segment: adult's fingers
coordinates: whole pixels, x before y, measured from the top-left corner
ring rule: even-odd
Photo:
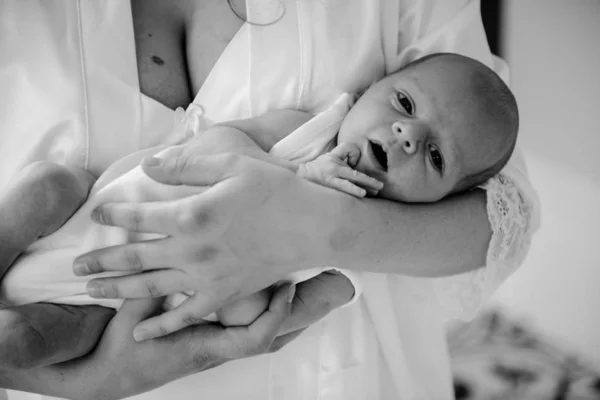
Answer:
[[[308,328],[303,328],[280,336],[276,337],[272,343],[269,348],[270,353],[278,351],[286,345],[295,339],[303,332]]]
[[[142,341],[161,337],[184,328],[204,322],[203,318],[220,308],[228,300],[214,293],[210,296],[201,292],[197,292],[175,308],[164,313],[139,323],[135,328],[133,334],[136,341]]]
[[[73,263],[73,270],[76,276],[82,276],[111,271],[136,272],[167,268],[173,264],[171,246],[175,242],[170,238],[164,238],[153,240],[133,243],[103,248],[87,253],[76,258]]]
[[[97,279],[91,281],[87,284],[86,289],[91,297],[100,298],[119,298],[124,299],[156,297],[160,297],[189,290],[187,283],[189,278],[183,272],[173,269],[167,269],[163,270],[153,271],[139,274]]]
[[[321,319],[333,310],[345,304],[351,299],[354,294],[354,287],[351,281],[345,275],[332,271],[327,271],[313,278],[298,284],[295,298],[294,299],[290,317],[284,323],[279,333],[281,335],[287,334],[308,327]]]
[[[0,364],[8,368],[24,369],[37,368],[62,362],[85,355],[95,346],[105,327],[115,313],[112,309],[96,306],[74,306],[43,303],[29,304],[8,308],[1,311],[4,315],[3,322],[14,320],[23,321],[33,321],[34,325],[27,324],[28,328],[23,329],[23,324],[14,325],[7,323],[15,329],[11,332],[3,325],[2,329],[12,343],[12,348],[2,344],[0,352]],[[75,330],[79,333],[75,336],[71,333]],[[4,318],[13,316],[7,320]]]
[[[296,288],[295,284],[285,283],[278,288],[273,295],[271,301],[267,310],[262,314],[250,325],[246,327],[239,327],[227,328],[227,332],[230,336],[234,345],[222,348],[221,356],[226,359],[234,359],[261,354],[268,352],[282,325],[290,314],[292,302]]]
[[[154,158],[152,157],[144,159],[141,165],[143,170],[149,177],[158,182],[166,184],[175,185],[207,186],[213,185],[230,177],[235,172],[243,156],[233,153],[224,153],[213,155],[198,155],[190,156],[184,155],[163,159]]]
[[[171,235],[177,232],[179,228],[179,205],[175,202],[149,202],[145,203],[109,203],[98,206],[92,213],[91,217],[93,221],[104,225],[120,227],[135,232],[146,233],[167,234]]]
[[[125,300],[113,320],[117,323],[124,323],[130,327],[145,319],[149,318],[161,312],[164,298],[153,298],[151,299],[129,299]]]

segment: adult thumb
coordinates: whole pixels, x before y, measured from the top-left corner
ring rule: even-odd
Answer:
[[[158,298],[126,299],[117,313],[114,318],[114,320],[132,326],[132,327],[144,320],[157,315],[161,313],[164,301],[164,297],[160,297]]]

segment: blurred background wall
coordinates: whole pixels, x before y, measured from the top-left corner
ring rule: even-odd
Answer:
[[[505,0],[500,3],[500,20],[499,51],[511,67],[513,89],[518,101],[521,113],[520,145],[526,153],[531,178],[539,193],[542,205],[542,228],[537,234],[525,265],[504,285],[495,298],[495,303],[539,330],[559,344],[586,357],[600,366],[600,0]],[[495,7],[482,0],[484,9]]]

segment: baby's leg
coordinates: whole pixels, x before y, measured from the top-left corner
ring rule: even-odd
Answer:
[[[36,368],[65,361],[85,355],[95,346],[106,326],[114,314],[114,310],[97,306],[74,306],[40,303],[20,306],[0,310],[0,370],[20,370]]]
[[[36,162],[22,170],[0,197],[0,278],[21,252],[37,239],[58,229],[77,209],[85,200],[94,179],[91,175],[82,169],[67,167],[47,162]]]

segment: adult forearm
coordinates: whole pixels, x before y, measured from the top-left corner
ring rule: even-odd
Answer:
[[[69,385],[65,382],[65,378],[60,372],[46,368],[23,371],[0,371],[0,387],[2,388],[41,394],[65,398],[73,398],[73,394],[70,389]]]
[[[360,200],[349,197],[342,204],[343,209],[341,213],[344,217],[335,222],[336,228],[331,232],[328,247],[333,263],[348,269],[376,272],[403,274],[413,276],[445,276],[477,269],[485,264],[488,245],[491,237],[491,229],[487,216],[485,191],[475,190],[468,193],[443,200],[433,204],[401,204],[375,199]]]

